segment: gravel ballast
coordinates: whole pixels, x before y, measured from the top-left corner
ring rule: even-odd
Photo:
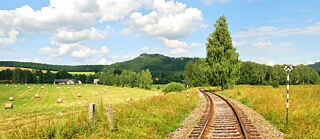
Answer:
[[[199,93],[199,99],[200,99],[198,104],[196,108],[194,108],[186,119],[180,124],[179,128],[178,128],[167,137],[169,139],[187,139],[189,135],[192,131],[194,126],[197,125],[199,120],[205,111],[206,109],[206,100],[202,93]]]
[[[256,128],[261,136],[266,139],[280,139],[284,138],[284,134],[276,129],[276,128],[269,123],[259,114],[255,111],[243,104],[235,100],[228,98],[228,100],[239,108],[243,111],[245,115],[247,115],[250,120],[252,123]]]
[[[250,108],[242,104],[235,100],[228,98],[228,100],[239,108],[243,111],[245,115],[247,115],[250,120],[254,126],[255,126],[262,138],[267,139],[280,139],[284,138],[285,135],[281,132],[279,131],[273,126],[269,123],[259,114]],[[195,109],[194,107],[194,109],[178,128],[168,136],[168,139],[186,139],[192,131],[193,127],[197,125],[199,120],[204,112],[206,108],[206,100],[204,96],[200,93],[199,92],[200,98],[199,103]]]

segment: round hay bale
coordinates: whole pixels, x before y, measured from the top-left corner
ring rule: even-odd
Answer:
[[[128,98],[127,97],[126,102],[130,102],[134,100],[132,98]]]
[[[70,87],[66,87],[69,89],[70,89]]]
[[[40,97],[39,94],[35,94],[35,98],[39,98]]]
[[[8,83],[6,86],[7,87],[9,87]]]
[[[99,95],[98,91],[97,93],[96,91],[95,95]]]
[[[78,97],[82,97],[82,96],[79,92],[77,95]]]
[[[25,85],[27,85],[26,83]]]
[[[123,94],[124,93],[127,91],[123,90]]]
[[[32,87],[28,86],[28,90],[29,89]]]
[[[106,88],[105,90],[104,88],[104,92],[107,92]]]
[[[58,98],[57,101],[57,103],[62,103],[63,102],[61,98]]]
[[[78,89],[82,88],[80,87],[79,85]]]
[[[8,103],[6,104],[5,105],[5,109],[12,109],[13,108],[13,104],[9,103]]]
[[[42,86],[41,89],[44,89],[44,86]]]
[[[17,88],[17,85],[15,85],[15,88]]]
[[[9,97],[9,101],[14,101],[14,97]]]
[[[47,86],[47,84],[43,84],[46,86]]]

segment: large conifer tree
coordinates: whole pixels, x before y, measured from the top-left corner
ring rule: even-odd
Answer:
[[[206,50],[207,48],[207,56],[206,60],[208,64],[210,67],[209,72],[210,70],[210,84],[213,85],[218,85],[222,87],[222,89],[231,87],[236,83],[239,78],[239,75],[240,63],[238,59],[239,55],[236,51],[236,50],[232,45],[232,41],[229,30],[228,29],[228,24],[225,16],[224,16],[219,17],[219,18],[214,25],[215,26],[215,30],[211,33],[207,39]]]

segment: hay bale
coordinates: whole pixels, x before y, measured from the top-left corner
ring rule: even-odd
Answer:
[[[39,98],[40,97],[39,94],[35,94],[35,98]]]
[[[134,100],[132,98],[128,98],[127,97],[126,102],[130,102]]]
[[[9,97],[9,101],[14,101],[14,97]]]
[[[17,85],[15,85],[15,88],[17,88]]]
[[[29,89],[32,87],[28,86],[28,90]]]
[[[95,95],[99,95],[98,91],[97,93],[96,91]]]
[[[62,103],[63,102],[61,98],[58,98],[57,101],[57,103]]]
[[[44,86],[42,86],[41,89],[44,89]]]
[[[123,90],[123,94],[124,93],[127,91]]]
[[[8,83],[6,86],[7,87],[9,87]]]
[[[105,90],[104,88],[104,92],[107,92],[106,88]]]
[[[80,87],[79,85],[78,89],[82,88]]]
[[[70,89],[70,87],[66,87],[69,89]]]
[[[77,95],[78,97],[82,97],[82,96],[79,92]]]
[[[43,84],[46,86],[47,86],[47,84]]]
[[[27,85],[26,83],[25,85]]]
[[[9,103],[8,103],[6,104],[5,105],[5,109],[12,109],[13,108],[13,104]]]

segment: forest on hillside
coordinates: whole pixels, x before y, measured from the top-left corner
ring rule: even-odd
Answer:
[[[316,71],[320,73],[320,62],[316,62],[316,63],[308,65],[307,66],[311,68],[316,70]]]

